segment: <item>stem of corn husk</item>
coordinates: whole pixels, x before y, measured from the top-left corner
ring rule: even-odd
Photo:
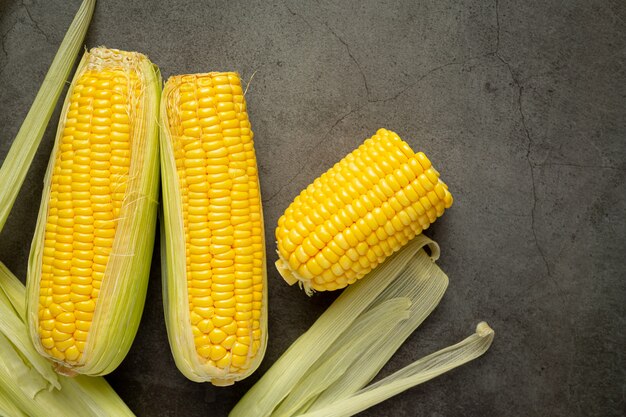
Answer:
[[[64,38],[57,52],[34,101],[0,169],[0,225],[1,231],[13,206],[44,133],[59,97],[65,85],[81,47],[95,7],[96,0],[84,0],[81,5]]]

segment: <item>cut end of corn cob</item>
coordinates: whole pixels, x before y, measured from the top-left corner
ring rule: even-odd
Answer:
[[[215,385],[229,385],[253,373],[264,355],[267,333],[267,302],[264,237],[261,201],[253,137],[238,73],[212,73],[172,76],[165,85],[161,107],[162,126],[161,145],[164,221],[163,255],[166,265],[163,269],[166,320],[171,348],[178,367],[187,377],[195,381],[209,381]]]
[[[282,277],[291,285],[299,282],[306,292],[334,290],[342,288],[357,281],[416,236],[426,229],[452,205],[453,199],[446,184],[439,179],[439,175],[423,152],[414,153],[408,144],[400,139],[398,135],[385,129],[379,129],[376,134],[317,179],[298,195],[279,220],[276,235],[279,258],[275,265]]]
[[[137,328],[145,295],[156,213],[156,196],[158,181],[157,115],[160,80],[151,62],[142,54],[103,48],[95,48],[85,53],[68,93],[47,175],[37,231],[34,238],[29,268],[29,323],[35,344],[39,351],[55,362],[60,373],[71,375],[75,373],[100,374],[109,372],[119,364],[128,350]]]

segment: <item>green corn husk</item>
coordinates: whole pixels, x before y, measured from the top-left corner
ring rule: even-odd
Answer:
[[[405,369],[392,379],[386,379],[383,387],[369,393],[370,389],[379,387],[379,383],[363,390],[406,339],[434,309],[441,299],[448,284],[448,278],[433,262],[440,256],[437,244],[421,234],[410,243],[383,263],[365,278],[347,288],[307,332],[294,342],[291,346],[241,400],[230,413],[230,417],[249,416],[298,416],[312,411],[321,416],[348,416],[371,406],[403,390],[436,376],[429,372],[425,380],[422,372],[424,360],[428,365],[434,362],[427,357],[406,368],[415,371],[405,378]],[[389,311],[372,312],[391,302],[398,302],[408,299],[407,316],[391,325],[380,325],[381,321],[389,323]],[[445,363],[449,365],[436,368],[441,373],[474,358],[465,350],[460,350],[461,356]],[[425,245],[429,245],[431,256],[422,249]],[[363,337],[363,322],[367,328],[367,338]]]
[[[69,90],[62,113],[56,140],[44,182],[44,188],[37,225],[30,252],[27,281],[27,317],[31,338],[38,352],[57,363],[57,371],[65,374],[104,375],[114,370],[124,358],[130,348],[138,327],[144,305],[154,242],[159,181],[158,132],[158,114],[161,86],[161,78],[158,69],[144,55],[103,48],[94,48],[84,54]],[[135,71],[143,81],[141,95],[131,96],[131,102],[142,102],[142,111],[138,113],[131,136],[131,159],[126,193],[119,216],[112,249],[106,268],[84,352],[76,364],[60,361],[47,354],[40,341],[38,331],[39,290],[44,242],[52,175],[63,132],[71,95],[78,80],[85,71],[92,71],[112,67]]]
[[[0,224],[0,231],[2,230],[23,183],[33,158],[42,138],[56,104],[80,50],[95,7],[96,0],[84,0],[81,5],[63,40],[33,103],[0,169]]]
[[[355,414],[394,396],[412,387],[427,381],[448,371],[464,364],[480,356],[488,350],[493,340],[494,332],[484,321],[477,325],[476,332],[459,343],[436,352],[421,359],[368,387],[348,396],[341,398],[336,401],[317,408],[315,402],[309,407],[309,411],[299,414],[302,417],[333,417],[350,416]]]
[[[96,417],[115,416],[130,416],[134,415],[103,378],[79,376],[75,378],[69,378],[57,375],[54,371],[51,364],[38,353],[30,342],[27,327],[24,321],[25,315],[25,288],[13,274],[0,261],[0,338],[0,415],[41,417],[48,416],[92,416]]]

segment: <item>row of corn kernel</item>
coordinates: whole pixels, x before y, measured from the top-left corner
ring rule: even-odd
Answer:
[[[124,195],[130,158],[127,106],[123,106],[128,84],[125,76],[109,72],[100,74],[88,72],[80,78],[72,97],[52,179],[50,204],[46,228],[39,314],[39,330],[44,348],[55,358],[75,363],[83,352],[115,232],[116,221]]]

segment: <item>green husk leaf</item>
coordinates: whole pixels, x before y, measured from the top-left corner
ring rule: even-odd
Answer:
[[[7,306],[12,306],[21,321],[25,322],[25,305],[26,307],[25,299],[24,286],[10,271],[1,261],[0,264],[0,278],[2,281],[2,285],[0,285],[0,297],[6,297],[7,302],[3,303]]]
[[[340,347],[327,357],[322,359],[312,367],[308,371],[272,415],[279,416],[290,416],[333,383],[339,377],[347,371],[359,357],[362,350],[373,340],[387,336],[388,332],[400,322],[409,318],[408,310],[411,305],[411,299],[403,297],[384,301],[359,317],[349,331],[340,337],[335,344]]]
[[[374,339],[366,346],[358,361],[331,386],[321,394],[311,406],[311,410],[317,409],[355,392],[362,388],[373,379],[403,343],[430,314],[439,303],[448,285],[448,279],[445,274],[423,251],[419,251],[396,280],[391,283],[380,296],[378,300],[385,300],[391,297],[406,296],[412,300],[409,319],[397,324],[390,332],[393,336],[389,337]]]
[[[0,384],[0,415],[4,416],[19,417],[28,417],[24,412],[15,405],[10,395],[4,389]]]
[[[104,375],[114,370],[127,354],[138,328],[145,300],[154,241],[159,180],[158,131],[158,111],[160,99],[161,79],[158,69],[143,54],[127,53],[102,47],[85,52],[76,72],[62,111],[60,125],[46,175],[37,224],[29,258],[27,282],[27,316],[31,337],[38,352],[54,361],[45,351],[38,338],[38,315],[39,289],[46,223],[53,171],[73,88],[85,71],[114,66],[136,71],[143,80],[141,97],[134,97],[130,100],[143,100],[142,105],[131,141],[132,147],[126,194],[118,220],[115,236],[98,299],[90,331],[81,360],[78,364],[58,363],[57,371],[69,374]]]
[[[35,99],[0,169],[0,225],[1,232],[19,192],[57,102],[83,43],[95,6],[96,0],[84,0],[81,5],[64,38],[57,52]]]
[[[311,412],[303,413],[300,417],[345,417],[353,415],[421,383],[425,382],[448,371],[464,364],[484,354],[493,342],[494,332],[484,321],[477,325],[476,333],[456,344],[436,352],[421,359],[393,374],[352,395],[342,398],[335,402]]]

